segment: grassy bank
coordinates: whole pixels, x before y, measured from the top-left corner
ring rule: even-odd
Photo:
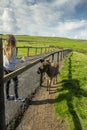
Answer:
[[[56,99],[55,107],[57,115],[58,115],[58,119],[61,121],[65,121],[67,125],[68,129],[69,130],[87,130],[87,56],[83,54],[75,52],[74,52],[68,56],[65,60],[64,67],[59,77],[59,84],[57,90],[57,95],[58,95]]]
[[[52,46],[56,46],[62,48],[69,48],[77,51],[86,52],[87,54],[87,40],[78,40],[65,38],[53,37],[48,37],[34,36],[19,35],[16,35],[17,42],[17,46],[33,46],[37,47],[35,46],[39,47],[43,46],[42,47],[46,46],[44,47]],[[4,38],[7,36],[3,35],[2,38]],[[4,40],[3,41],[4,43]]]

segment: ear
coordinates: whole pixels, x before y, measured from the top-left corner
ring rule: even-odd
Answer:
[[[44,59],[41,59],[40,62],[43,63],[44,61]]]
[[[50,59],[47,59],[46,61],[49,65],[51,63]]]

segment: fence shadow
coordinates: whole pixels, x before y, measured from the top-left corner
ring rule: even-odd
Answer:
[[[31,101],[31,105],[40,105],[47,104],[51,104],[55,103],[56,100],[54,99],[47,99],[43,100],[33,101]]]
[[[81,98],[83,96],[87,97],[87,92],[80,88],[79,80],[77,79],[72,79],[72,59],[71,61],[72,53],[69,58],[68,65],[68,80],[62,80],[61,85],[62,83],[62,88],[61,88],[56,91],[63,91],[67,90],[67,93],[64,93],[60,94],[56,100],[57,102],[61,102],[62,100],[66,100],[67,102],[68,109],[72,117],[74,125],[74,130],[82,130],[82,126],[81,125],[80,120],[77,113],[74,108],[72,101],[73,101],[73,97]]]

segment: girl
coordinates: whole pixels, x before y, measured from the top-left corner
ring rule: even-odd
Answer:
[[[24,61],[22,59],[20,60],[16,59],[16,40],[14,36],[12,35],[8,35],[6,42],[7,40],[7,44],[4,46],[3,51],[3,62],[4,70],[5,74],[7,74],[15,70],[16,68],[16,64]],[[15,98],[18,99],[18,77],[17,76],[13,78],[14,86]],[[10,81],[7,81],[6,86],[6,96],[8,100],[13,100],[14,98],[14,96],[10,96],[9,94],[9,90],[10,82],[12,81],[8,80]]]

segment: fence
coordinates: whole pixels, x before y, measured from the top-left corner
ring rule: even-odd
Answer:
[[[59,48],[54,46],[50,46],[42,47],[44,46],[40,47],[36,46],[37,47],[29,45],[25,46],[26,45],[22,46],[18,46],[16,47],[17,57],[28,56],[26,57],[37,55],[46,53],[51,52],[58,49]],[[18,42],[22,42],[26,43],[27,42],[28,43],[32,41],[26,40],[17,40]],[[2,38],[3,42],[7,39],[3,38],[3,40]],[[19,54],[19,52],[22,52],[24,54]]]
[[[18,46],[16,47],[17,51],[17,56],[20,57],[19,53],[18,52],[22,50],[26,50],[25,51],[26,54],[24,54],[28,57],[34,55],[36,55],[41,54],[39,55],[46,53],[51,52],[57,49],[58,49],[58,48],[54,46],[55,47],[49,47],[51,46],[47,47],[39,47],[25,46]]]
[[[11,72],[11,73],[4,76],[4,82],[5,82],[13,78],[18,75],[19,75],[28,69],[32,67],[38,63],[40,62],[41,58],[38,59],[33,61],[33,62],[28,65],[22,67],[18,69],[13,72]],[[49,54],[46,54],[48,55],[42,58],[45,59],[51,56],[52,56],[52,60],[54,60],[54,55],[57,54],[57,62],[60,62],[66,55],[67,54],[72,50],[66,49],[61,49],[63,50],[56,51]]]
[[[33,67],[38,63],[40,62],[41,58],[39,58],[35,60],[29,64],[25,66],[20,67],[22,68],[17,69],[13,72],[11,72],[11,73],[4,76],[3,75],[3,64],[2,49],[2,40],[0,37],[0,56],[1,54],[0,61],[1,59],[0,66],[0,89],[1,87],[0,94],[0,130],[6,130],[6,129],[5,125],[6,127],[5,119],[5,110],[4,95],[4,89],[3,91],[4,85],[3,84],[9,80],[15,77],[16,76],[17,76],[24,72],[32,67]],[[72,51],[68,49],[62,49],[60,50],[57,51],[57,50],[53,52],[48,53],[50,54],[47,53],[47,55],[43,57],[45,59],[49,57],[53,58],[51,59],[54,60],[54,56],[56,55],[56,59],[58,63],[59,62],[70,52]],[[29,57],[29,52],[28,55]],[[30,49],[29,47],[28,49]]]

